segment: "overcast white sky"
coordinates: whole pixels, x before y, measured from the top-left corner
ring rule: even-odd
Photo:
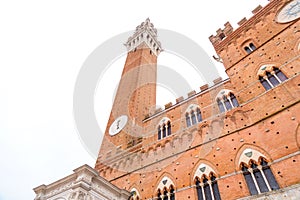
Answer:
[[[72,106],[74,85],[79,71],[83,63],[90,53],[103,42],[120,33],[132,30],[149,16],[156,28],[169,29],[183,34],[198,43],[211,56],[215,53],[208,39],[219,28],[223,28],[223,24],[228,21],[236,28],[236,24],[241,18],[251,16],[251,11],[260,4],[263,6],[267,4],[267,0],[198,1],[194,0],[186,1],[140,1],[136,0],[130,1],[77,1],[72,0],[60,1],[56,0],[50,1],[33,0],[25,1],[1,1],[0,6],[0,126],[0,156],[1,160],[0,169],[0,200],[15,200],[34,199],[35,195],[32,188],[44,184],[48,184],[69,174],[76,168],[84,164],[94,165],[95,159],[90,156],[82,145],[74,124]],[[101,125],[106,124],[107,117],[110,109],[102,110],[101,105],[95,105],[96,113],[101,113],[99,120]],[[95,95],[97,100],[104,96],[108,96],[108,101],[112,101],[109,92],[115,87],[102,81],[100,87],[108,85],[107,89],[108,93]],[[171,67],[176,62],[172,61],[171,56],[161,54],[160,62]],[[115,67],[108,71],[108,75],[114,71],[122,69],[122,59]],[[163,104],[175,99],[163,99],[158,102]],[[196,90],[201,85],[194,85]]]

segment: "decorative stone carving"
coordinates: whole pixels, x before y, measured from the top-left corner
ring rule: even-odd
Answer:
[[[108,200],[116,199],[121,200],[127,200],[130,195],[130,192],[118,188],[107,181],[103,178],[99,176],[97,172],[92,168],[87,165],[84,165],[76,169],[75,169],[73,174],[55,182],[46,186],[47,185],[42,185],[34,189],[36,196],[35,200],[45,200],[56,199],[81,200],[91,200],[95,199]]]

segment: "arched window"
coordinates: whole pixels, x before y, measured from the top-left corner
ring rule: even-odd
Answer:
[[[157,199],[162,200],[175,200],[175,189],[174,184],[170,178],[166,177],[164,177],[160,182],[158,186],[157,193]]]
[[[221,113],[232,109],[232,108],[240,106],[235,96],[232,91],[225,89],[224,89],[220,91],[217,96],[216,99],[219,109]]]
[[[218,187],[216,175],[215,177],[213,170],[209,166],[205,164],[201,164],[198,168],[194,177],[194,180],[196,185],[197,195],[197,199],[200,200],[221,200],[221,199]]]
[[[258,152],[251,149],[245,149],[240,159],[240,161],[244,161],[241,163],[241,169],[243,173],[246,182],[251,195],[254,195],[279,189],[279,186],[266,160],[263,156],[263,155]],[[248,164],[244,163],[248,161]]]
[[[261,67],[260,68],[257,74],[260,82],[266,90],[270,90],[272,88],[276,86],[282,82],[288,79],[278,68],[271,64],[272,65],[264,65]]]
[[[158,133],[157,131],[158,137],[157,136],[158,140],[162,139],[172,134],[171,129],[172,128],[171,123],[169,119],[170,118],[165,118],[167,117],[163,118],[160,122],[158,126]]]
[[[195,180],[196,188],[197,192],[197,196],[198,200],[217,200],[221,200],[221,199],[216,178],[212,173],[210,176],[211,177],[206,177],[204,174],[201,182],[198,176]]]
[[[244,49],[247,53],[248,54],[249,54],[255,50],[256,48],[256,46],[252,43],[247,44],[244,48]]]
[[[192,104],[187,108],[185,116],[186,122],[186,126],[189,127],[198,123],[202,121],[202,117],[201,112],[199,106],[195,104]]]

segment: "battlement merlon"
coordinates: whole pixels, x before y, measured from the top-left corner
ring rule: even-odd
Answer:
[[[219,44],[223,39],[233,32],[233,28],[230,23],[231,22],[226,22],[224,25],[224,29],[219,29],[216,31],[217,33],[215,36],[213,35],[210,36],[209,39],[213,45],[214,46],[216,45],[214,44]]]
[[[217,53],[221,49],[223,45],[225,40],[228,41],[228,39],[227,39],[229,35],[235,35],[235,36],[245,27],[250,24],[259,17],[254,17],[255,15],[260,16],[264,13],[262,12],[261,11],[265,8],[260,5],[258,5],[252,12],[253,16],[248,20],[246,17],[242,18],[237,24],[240,26],[235,30],[233,30],[233,28],[229,22],[226,22],[224,25],[224,29],[219,29],[215,32],[218,34],[214,35],[212,35],[208,38],[211,42]],[[271,7],[277,3],[272,1],[271,2],[273,3],[269,3],[267,6]]]
[[[230,80],[228,79],[223,80],[223,78],[221,77],[219,77],[213,80],[213,82],[214,84],[210,86],[207,84],[200,86],[200,92],[197,93],[195,90],[193,90],[187,93],[187,98],[185,98],[182,96],[178,97],[176,100],[176,104],[174,104],[171,102],[168,103],[164,105],[164,109],[160,107],[153,111],[145,115],[144,122],[149,120],[155,117],[160,115],[162,113],[166,112],[166,111],[171,109],[182,104],[183,102],[187,102],[189,100],[193,98],[196,98],[206,92],[214,88],[219,86],[220,84],[224,84]]]
[[[157,57],[162,50],[161,45],[157,38],[157,29],[155,28],[154,27],[153,23],[151,23],[149,18],[147,18],[147,19],[138,26],[137,26],[135,31],[133,35],[132,36],[128,38],[128,40],[125,44],[126,48],[127,46],[127,51],[129,52],[135,49],[144,42],[151,50]]]

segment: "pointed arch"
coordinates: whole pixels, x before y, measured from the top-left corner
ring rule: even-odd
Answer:
[[[198,177],[199,179],[203,179],[203,177],[210,177],[211,173],[216,174],[215,171],[211,166],[207,164],[201,163],[197,168],[194,174],[193,180],[194,180]]]
[[[160,121],[158,125],[157,126],[157,139],[160,140],[172,134],[171,128],[172,130],[171,120],[169,118],[165,117],[163,117]]]
[[[223,89],[222,88],[215,98],[215,100],[218,106],[220,113],[225,112],[239,106],[239,105],[238,101],[236,97],[232,91],[227,89]]]
[[[157,184],[157,186],[155,192],[154,192],[156,199],[165,200],[175,200],[176,187],[174,181],[173,177],[168,173],[164,173],[158,180],[160,181]]]
[[[274,64],[265,64],[260,67],[257,73],[258,80],[259,80],[262,85],[265,89],[265,90],[269,90],[278,85],[282,82],[288,79],[286,75]]]
[[[218,186],[217,179],[217,175],[211,164],[206,164],[209,162],[202,160],[200,160],[200,165],[199,162],[194,172],[193,179],[193,185],[195,184],[196,185],[196,189],[197,199],[199,200],[210,199],[219,200],[221,199]]]
[[[245,143],[238,149],[236,154],[235,157],[235,167],[236,171],[239,171],[240,169],[240,159],[243,153],[247,153],[248,152],[243,152],[247,149],[251,149],[255,152],[259,152],[258,153],[254,155],[252,155],[256,157],[251,157],[252,160],[254,160],[254,158],[258,158],[260,157],[256,155],[262,155],[266,158],[268,162],[272,162],[273,159],[271,157],[269,153],[262,148],[256,145],[251,144],[249,143]],[[247,160],[250,161],[250,160],[251,159]]]
[[[159,178],[160,182],[159,180],[158,184],[156,188],[156,192],[158,189],[162,189],[166,188],[168,189],[172,186],[175,187],[175,184],[172,179],[169,175],[164,175],[160,180]]]
[[[141,197],[138,189],[135,188],[137,187],[132,187],[132,189],[130,189],[130,191],[131,195],[130,200],[138,200],[143,199]]]
[[[186,110],[185,112],[185,116],[186,126],[189,127],[199,123],[202,121],[202,116],[201,111],[199,105],[195,104],[190,104]]]
[[[239,156],[238,160],[239,168],[242,172],[250,193],[251,195],[255,195],[270,191],[279,189],[279,186],[273,173],[268,162],[267,156],[260,151],[250,147],[249,147],[247,148],[239,149],[242,150],[242,151]]]

